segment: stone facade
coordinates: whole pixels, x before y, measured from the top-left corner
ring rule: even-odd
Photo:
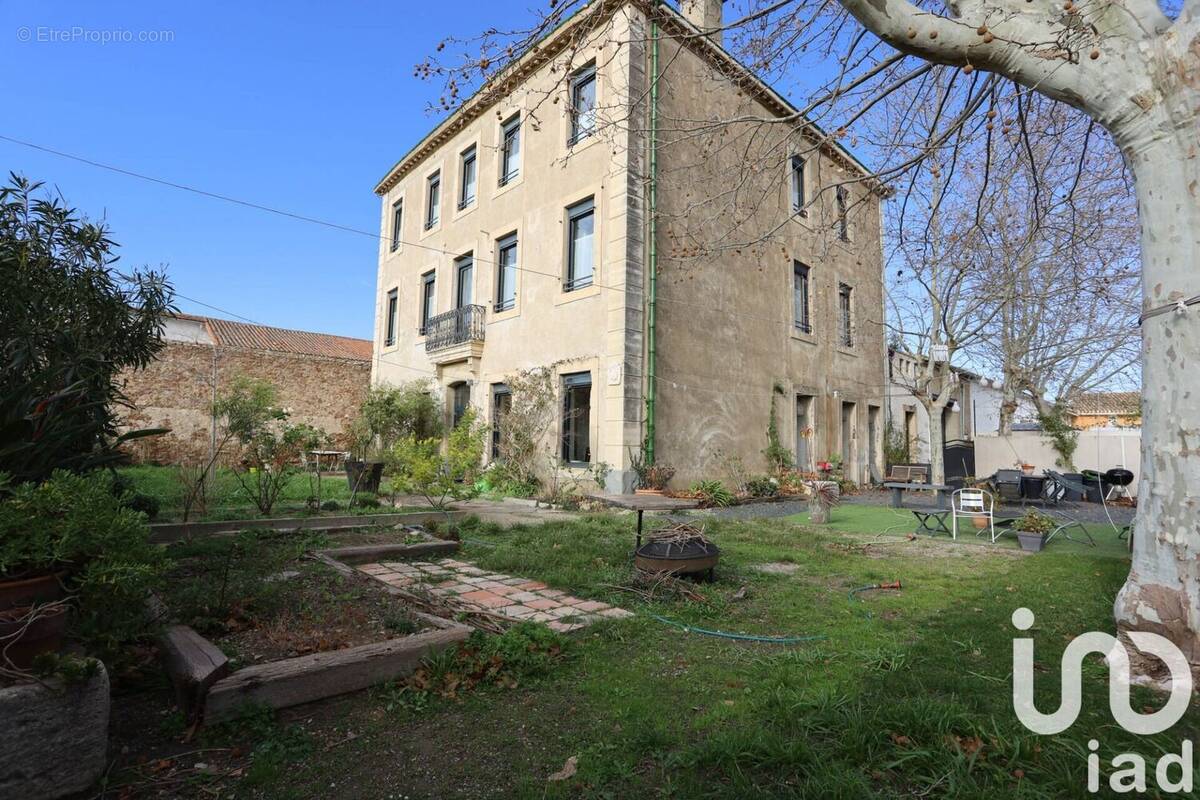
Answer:
[[[214,332],[203,318],[180,318],[168,324],[167,343],[156,361],[144,369],[124,374],[124,392],[134,407],[123,414],[124,429],[169,428],[171,433],[132,442],[128,448],[136,463],[203,463],[209,456],[213,434],[212,401],[236,378],[243,375],[271,382],[278,389],[280,405],[290,410],[292,421],[310,424],[331,435],[333,448],[345,449],[345,428],[356,416],[368,390],[371,370],[369,358],[353,358],[243,346],[246,339]],[[317,341],[317,346],[296,346],[283,330],[282,346],[318,351],[322,346],[321,335],[306,335],[305,341]]]
[[[846,453],[847,474],[860,482],[880,473],[886,389],[879,187],[868,185],[862,166],[836,144],[818,143],[804,126],[772,124],[795,110],[666,5],[595,0],[506,72],[508,82],[467,102],[398,163],[375,188],[382,201],[373,382],[394,384],[427,377],[443,395],[448,408],[465,397],[488,418],[507,374],[532,367],[551,367],[566,385],[581,375],[590,380],[589,461],[609,464],[608,491],[631,489],[631,457],[647,435],[650,243],[657,255],[656,456],[677,468],[677,486],[704,477],[722,477],[726,456],[739,456],[752,471],[766,471],[763,455],[773,406],[781,442],[805,468],[830,455]],[[661,34],[658,114],[663,121],[727,119],[744,114],[767,121],[763,156],[779,165],[756,177],[735,160],[740,148],[704,142],[705,136],[659,128],[657,207],[649,201],[651,25]],[[593,279],[578,288],[569,282],[571,209],[593,202]],[[595,134],[573,138],[571,105],[576,78],[595,71]],[[792,140],[806,148],[811,185],[805,215],[792,214],[786,169]],[[793,318],[794,263],[811,267],[811,328],[800,331]],[[471,319],[453,323],[460,340],[449,346],[425,336],[422,320],[471,306]],[[513,307],[498,301],[502,242],[512,234],[518,243]],[[505,124],[521,115],[519,173],[510,181],[501,176]],[[850,191],[849,237],[829,237],[838,220],[832,188],[843,185]],[[840,289],[852,286],[853,343],[843,346],[839,337]],[[704,231],[704,205],[717,220],[739,219],[724,241],[695,241]],[[743,184],[748,198],[725,215],[719,207],[731,184]],[[475,190],[464,203],[464,160],[474,153]],[[440,185],[437,220],[428,225],[432,178]],[[712,16],[712,2],[688,6]],[[730,247],[743,236],[756,247]],[[469,255],[474,267],[465,273],[458,268]],[[432,283],[427,314],[425,287]]]

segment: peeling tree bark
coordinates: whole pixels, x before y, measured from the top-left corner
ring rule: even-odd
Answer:
[[[1185,651],[1195,671],[1200,665],[1200,305],[1185,312],[1172,311],[1147,318],[1142,325],[1143,369],[1142,471],[1131,574],[1115,603],[1115,616],[1122,630],[1149,630],[1171,639]],[[1147,310],[1200,294],[1200,135],[1194,115],[1152,131],[1136,131],[1126,150],[1136,176],[1142,220],[1143,304]],[[1177,104],[1200,108],[1200,69],[1192,69],[1193,86]],[[1200,38],[1192,43],[1200,55]]]

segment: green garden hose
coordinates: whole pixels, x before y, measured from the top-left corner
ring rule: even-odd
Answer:
[[[848,598],[851,601],[858,599],[858,593],[871,590],[894,589],[902,589],[901,582],[898,580],[888,584],[879,583],[867,585],[855,588],[849,591]],[[869,619],[874,617],[870,610],[865,610],[865,616]]]

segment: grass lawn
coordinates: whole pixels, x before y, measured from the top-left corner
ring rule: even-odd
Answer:
[[[184,487],[177,479],[177,469],[165,466],[140,465],[117,469],[118,473],[130,480],[135,493],[156,497],[160,503],[160,512],[156,522],[181,521]],[[261,515],[231,469],[221,468],[217,470],[207,514],[198,516],[194,512],[190,521],[214,521],[257,518]],[[298,473],[284,488],[271,516],[284,516],[306,511],[305,501],[308,497],[317,495],[316,479],[308,473]],[[381,509],[359,508],[347,510],[350,497],[349,485],[344,473],[322,475],[320,493],[321,502],[334,500],[342,507],[337,514],[383,512],[391,513],[400,510],[389,507]],[[381,496],[386,496],[391,490],[386,477],[381,484]]]
[[[1087,739],[1099,738],[1102,759],[1128,750],[1153,758],[1200,734],[1200,714],[1193,710],[1173,730],[1151,737],[1133,737],[1115,726],[1107,706],[1107,669],[1096,659],[1086,665],[1083,714],[1069,731],[1054,737],[1035,736],[1020,725],[1011,708],[1012,610],[1024,605],[1036,612],[1039,708],[1058,707],[1058,661],[1068,640],[1085,630],[1112,630],[1111,605],[1129,567],[1120,544],[1095,549],[1055,544],[1037,556],[969,542],[879,536],[898,519],[889,509],[842,507],[826,529],[792,520],[708,523],[708,532],[724,550],[716,583],[697,587],[705,602],[668,599],[652,602],[612,587],[628,582],[634,522],[630,516],[599,515],[574,522],[503,530],[481,526],[467,533],[462,557],[484,568],[535,578],[583,597],[602,599],[637,612],[635,619],[602,623],[578,635],[569,657],[548,676],[510,688],[398,704],[373,691],[295,711],[265,738],[308,743],[236,787],[237,796],[280,798],[362,797],[697,798],[1085,797]],[[791,647],[692,634],[654,619],[651,614],[706,629],[770,636],[821,636]],[[900,579],[903,590],[849,594],[857,586]],[[565,781],[546,781],[573,756],[579,771]],[[1134,707],[1158,706],[1158,697],[1136,688]]]
[[[1023,605],[1037,614],[1038,707],[1046,712],[1058,706],[1057,664],[1068,641],[1086,630],[1112,631],[1111,603],[1129,568],[1121,541],[1089,549],[1058,542],[1034,556],[1008,545],[989,547],[970,538],[904,540],[893,510],[847,505],[834,512],[834,524],[819,529],[796,520],[708,523],[707,531],[724,551],[715,584],[697,584],[704,602],[666,598],[651,603],[616,587],[629,582],[632,516],[598,515],[571,522],[504,530],[480,525],[466,531],[461,559],[634,610],[636,618],[603,622],[576,635],[566,657],[545,676],[447,699],[432,693],[373,690],[288,711],[275,723],[253,724],[225,739],[250,755],[249,767],[220,793],[251,798],[751,798],[1082,798],[1086,793],[1087,740],[1096,737],[1105,766],[1120,751],[1154,758],[1200,736],[1200,712],[1193,710],[1167,733],[1138,737],[1118,729],[1108,710],[1108,671],[1096,657],[1085,665],[1084,710],[1074,726],[1056,737],[1031,734],[1012,711],[1012,612]],[[775,636],[819,637],[788,646],[704,636],[655,620],[653,615],[708,630]],[[200,776],[178,796],[215,796],[211,779]],[[1133,708],[1149,710],[1163,699],[1135,687]],[[904,589],[850,594],[852,589],[898,579]],[[578,772],[565,781],[546,781],[573,756]],[[195,748],[174,731],[180,751]]]

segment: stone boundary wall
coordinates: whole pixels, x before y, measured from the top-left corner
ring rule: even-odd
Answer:
[[[135,463],[200,463],[208,459],[213,423],[210,410],[215,395],[220,393],[240,374],[272,382],[279,390],[280,404],[291,411],[293,421],[310,424],[332,435],[334,448],[345,449],[345,430],[355,416],[369,388],[371,362],[282,352],[174,342],[166,344],[156,361],[143,370],[129,371],[123,375],[125,394],[134,407],[124,410],[122,430],[160,427],[172,429],[170,433],[132,442],[128,449]]]

